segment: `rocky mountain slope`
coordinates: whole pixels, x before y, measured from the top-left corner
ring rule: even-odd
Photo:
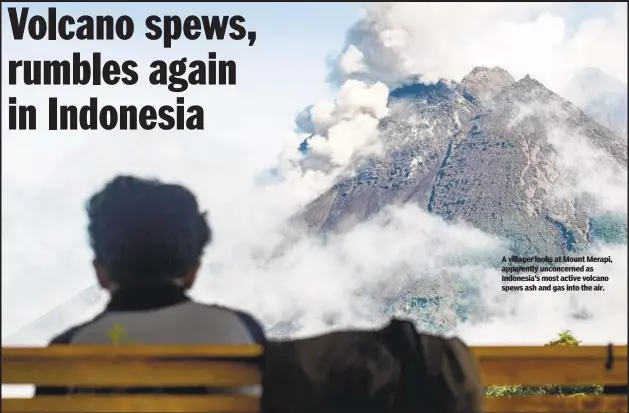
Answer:
[[[384,156],[358,160],[353,170],[326,192],[306,207],[300,216],[310,227],[320,231],[342,230],[368,218],[387,205],[413,202],[449,221],[463,220],[485,231],[509,239],[520,253],[550,255],[573,251],[588,243],[591,212],[586,198],[575,195],[560,198],[555,195],[557,186],[570,181],[570,173],[562,164],[556,139],[569,139],[573,136],[583,137],[591,146],[607,153],[611,161],[627,171],[627,142],[593,120],[575,106],[528,76],[516,82],[507,71],[497,68],[476,68],[459,83],[442,81],[434,85],[412,84],[393,90],[390,95],[391,115],[382,121],[381,128],[386,150]]]
[[[607,74],[596,68],[587,68],[579,71],[570,80],[565,97],[582,109],[590,117],[613,131],[620,136],[627,137],[627,117],[628,109],[627,86],[621,81]]]

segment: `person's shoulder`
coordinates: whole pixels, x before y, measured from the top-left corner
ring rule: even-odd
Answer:
[[[73,338],[77,332],[88,323],[82,323],[84,324],[77,325],[70,328],[57,335],[50,340],[49,345],[67,344],[71,344]]]
[[[228,312],[236,316],[245,327],[251,335],[255,343],[261,344],[265,344],[267,340],[263,327],[259,320],[249,313],[245,311],[225,306],[215,304],[195,303],[206,307]]]
[[[49,345],[71,344],[75,336],[80,330],[89,325],[103,315],[101,314],[88,321],[81,323],[69,328],[61,333],[55,336],[50,340]]]

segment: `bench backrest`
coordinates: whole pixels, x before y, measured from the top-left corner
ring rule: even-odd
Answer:
[[[486,386],[525,386],[529,387],[555,385],[573,386],[586,385],[627,385],[627,346],[544,346],[542,347],[472,347],[472,351],[479,363],[482,383]],[[572,396],[550,395],[533,395],[512,397],[486,397],[485,402],[486,412],[627,412],[627,395],[594,395]]]
[[[206,387],[223,388],[261,385],[260,368],[253,362],[262,355],[261,347],[253,345],[240,346],[203,347],[189,346],[53,346],[46,348],[2,348],[2,384],[30,384],[42,386],[83,387],[95,388],[102,387]],[[99,412],[159,412],[252,413],[260,411],[259,398],[255,396],[210,394],[206,395],[90,395],[79,394],[62,397],[54,396],[39,396],[29,399],[6,399],[3,395],[2,412],[82,413]]]
[[[126,386],[131,387],[203,386],[220,387],[259,385],[262,379],[258,368],[251,362],[262,355],[262,349],[257,346],[198,347],[194,346],[163,347],[159,346],[109,346],[105,347],[54,346],[47,348],[2,348],[2,384],[32,384],[49,386],[88,387]],[[482,379],[485,386],[600,385],[627,385],[627,346],[581,346],[577,347],[471,347],[478,362]],[[30,399],[6,399],[3,395],[2,412],[84,412],[223,412],[255,413],[260,410],[259,400],[256,396],[196,395],[77,395],[65,397],[41,396]],[[485,405],[488,412],[627,412],[627,396],[620,395],[568,396],[543,396],[487,397]]]

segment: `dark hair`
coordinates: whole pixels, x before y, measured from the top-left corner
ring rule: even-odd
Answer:
[[[87,203],[86,208],[89,220],[88,231],[91,245],[97,261],[107,269],[111,278],[118,283],[158,283],[168,279],[183,277],[187,270],[196,264],[202,255],[204,248],[211,242],[211,231],[206,220],[206,212],[200,212],[196,198],[192,192],[183,186],[174,184],[166,184],[156,180],[141,179],[130,176],[118,176],[105,185],[103,189],[92,196]]]

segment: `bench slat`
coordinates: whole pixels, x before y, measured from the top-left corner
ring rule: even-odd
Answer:
[[[70,358],[63,360],[56,358],[23,358],[3,359],[1,374],[3,384],[27,384],[57,386],[81,386],[86,387],[109,386],[123,387],[146,386],[239,386],[260,384],[261,376],[258,366],[236,362],[178,361],[163,359],[153,359],[133,360],[121,358],[108,358],[92,359]]]
[[[121,413],[135,412],[142,413],[164,412],[215,413],[254,413],[259,411],[259,402],[257,398],[241,396],[173,396],[156,395],[152,396],[85,396],[63,397],[46,396],[33,399],[2,399],[2,411],[8,413],[98,413],[102,412]],[[560,413],[571,412],[604,412],[608,413],[627,412],[627,396],[556,397],[552,396],[532,396],[530,397],[502,397],[485,399],[485,411],[498,413],[535,412]]]
[[[53,345],[45,348],[39,347],[2,347],[2,358],[29,357],[36,357],[41,356],[44,350],[47,357],[73,358],[78,356],[85,357],[130,357],[136,359],[147,357],[209,357],[213,358],[220,357],[255,358],[263,354],[263,346],[255,345],[234,345],[218,346],[196,345],[178,345],[174,346],[156,345],[93,346],[85,345],[79,346]],[[500,359],[559,359],[590,358],[606,360],[608,350],[608,346],[578,346],[574,347],[560,346],[479,346],[470,348],[473,355],[479,360]],[[613,346],[613,354],[615,359],[627,358],[628,352],[628,346]]]
[[[599,413],[601,412],[612,413],[628,412],[628,401],[627,396],[579,396],[572,397],[566,396],[562,397],[552,396],[530,396],[526,397],[507,397],[485,398],[485,411],[494,413],[515,413],[520,412],[533,413],[537,412],[554,413],[578,412]]]
[[[122,346],[100,345],[85,345],[79,346],[53,345],[44,348],[40,347],[2,347],[2,359],[41,357],[45,353],[46,357],[57,358],[93,357],[97,358],[108,357],[129,357],[135,359],[160,357],[191,358],[214,358],[221,357],[254,358],[259,357],[264,353],[261,345],[227,345],[223,346],[185,345],[172,346],[162,345],[126,345]]]
[[[512,360],[521,358],[526,359],[534,358],[541,359],[545,358],[558,359],[566,358],[567,359],[578,358],[582,359],[587,358],[606,359],[608,352],[608,346],[505,346],[476,346],[470,348],[473,355],[479,359],[502,359],[507,358]],[[612,347],[614,358],[627,358],[628,353],[627,349],[627,345],[616,345]]]
[[[255,366],[236,362],[213,361],[209,358],[203,358],[199,353],[183,356],[171,350],[171,354],[163,357],[152,355],[138,357],[132,352],[113,354],[105,352],[119,349],[115,347],[102,349],[103,353],[86,354],[96,350],[84,347],[64,346],[61,352],[60,348],[32,349],[10,349],[23,351],[3,352],[2,382],[6,384],[74,385],[94,386],[119,385],[215,385],[219,386],[257,384],[260,380],[260,374]],[[561,385],[596,384],[627,384],[627,357],[615,356],[613,370],[606,370],[606,358],[599,352],[583,358],[560,356],[556,359],[547,357],[537,358],[533,356],[512,358],[508,355],[483,355],[478,359],[481,378],[485,385],[539,385],[550,384]],[[74,357],[68,350],[80,350]]]
[[[173,396],[161,395],[139,396],[86,396],[82,395],[69,397],[43,396],[31,399],[2,399],[2,413],[9,413],[112,413],[153,413],[157,412],[164,413],[178,412],[201,413],[256,413],[260,411],[259,398],[247,396]]]
[[[614,366],[611,370],[606,370],[609,346],[580,346],[576,347],[558,346],[524,347],[520,346],[490,347],[470,347],[478,362],[482,380],[485,385],[527,385],[531,386],[552,384],[559,385],[602,384],[627,384],[627,346],[612,346]]]
[[[607,370],[604,359],[589,358],[581,359],[577,358],[545,359],[524,358],[510,359],[487,358],[479,360],[479,366],[482,382],[486,385],[522,385],[526,386],[547,385],[618,384],[626,384],[628,371],[627,366],[627,359],[616,358],[612,370]]]

